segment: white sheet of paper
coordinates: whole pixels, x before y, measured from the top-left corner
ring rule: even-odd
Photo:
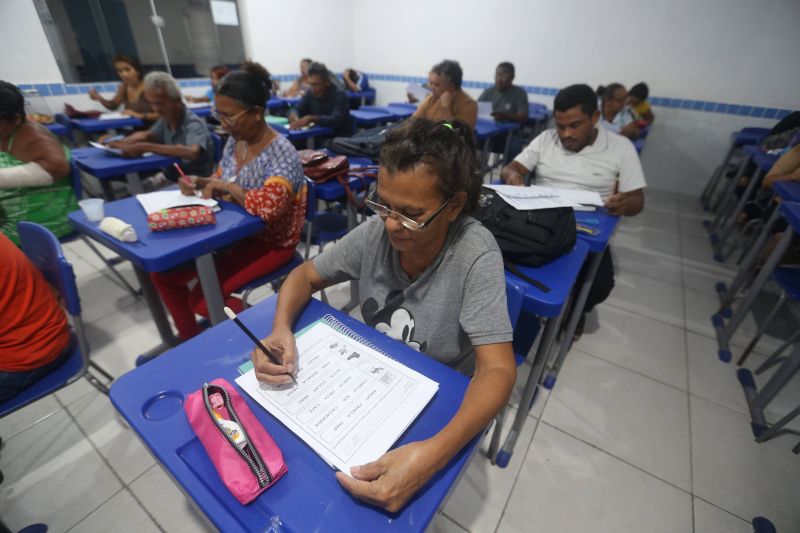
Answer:
[[[481,101],[477,102],[478,108],[478,115],[479,117],[492,119],[491,114],[493,110],[493,106],[491,102],[484,102]]]
[[[190,109],[200,109],[210,107],[210,102],[185,102],[185,106]]]
[[[235,381],[262,406],[304,441],[328,464],[349,475],[351,467],[374,461],[388,451],[429,402],[438,388],[438,384],[419,373],[335,330],[320,320],[297,337],[298,360],[297,385],[270,386],[258,382],[252,369]]]
[[[100,120],[116,120],[121,119],[132,118],[120,112],[109,112],[107,113],[103,113],[97,118]]]
[[[118,156],[122,156],[121,150],[117,149],[111,148],[103,144],[93,141],[89,141],[89,145],[93,147],[101,150],[107,153],[112,154]]]
[[[141,194],[137,194],[136,198],[147,214],[149,214],[171,208],[195,205],[202,205],[218,210],[218,201],[211,199],[205,199],[195,196],[185,196],[178,190],[165,190]]]
[[[490,184],[485,186],[498,192],[503,199],[518,210],[542,209],[563,206],[572,207],[576,210],[591,210],[603,205],[602,197],[595,191],[575,189],[562,189],[550,187],[534,186],[526,187]]]
[[[406,93],[410,94],[416,98],[421,103],[431,92],[418,83],[409,83],[406,88]]]

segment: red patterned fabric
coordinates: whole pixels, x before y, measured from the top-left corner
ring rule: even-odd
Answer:
[[[289,181],[282,177],[273,176],[268,178],[262,188],[248,191],[245,198],[245,208],[251,214],[259,217],[266,222],[266,230],[259,236],[266,242],[277,247],[288,248],[296,246],[299,241],[305,218],[306,210],[306,187],[295,194]]]
[[[168,209],[149,214],[147,217],[148,226],[151,231],[158,231],[187,228],[204,225],[215,224],[216,220],[212,208],[204,206],[189,206]]]

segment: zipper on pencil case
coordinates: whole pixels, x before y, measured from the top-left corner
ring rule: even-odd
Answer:
[[[229,444],[246,463],[255,477],[257,478],[260,489],[271,483],[273,478],[267,467],[265,462],[253,444],[246,429],[232,407],[229,395],[225,389],[214,385],[210,385],[206,383],[203,387],[203,398],[206,409],[214,425],[220,432]],[[215,417],[214,410],[211,406],[209,396],[213,388],[213,392],[219,392],[223,399],[224,404],[230,419],[237,424],[241,428],[246,444],[242,449],[238,447],[231,436],[226,433],[218,423]]]

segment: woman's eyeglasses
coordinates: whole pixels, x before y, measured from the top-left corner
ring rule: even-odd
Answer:
[[[445,207],[449,203],[450,199],[446,200],[428,219],[421,223],[391,209],[384,204],[380,203],[376,190],[366,200],[366,205],[374,212],[384,220],[392,215],[403,227],[413,231],[422,231],[428,226]]]
[[[230,117],[220,114],[215,107],[212,107],[211,112],[211,116],[219,122],[224,126],[229,127],[233,127],[241,116],[248,112],[248,109],[243,110]]]

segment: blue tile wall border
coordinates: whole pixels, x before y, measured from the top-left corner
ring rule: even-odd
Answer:
[[[793,110],[698,100],[667,98],[669,97],[651,96],[649,100],[653,106],[687,110],[710,113],[714,113],[780,120]],[[105,92],[115,92],[118,86],[118,82],[100,82],[96,83],[66,84],[60,83],[38,84],[18,84],[21,90],[37,90],[41,96],[61,96],[88,93],[90,88]],[[407,83],[425,83],[428,77],[375,73],[367,73],[371,80]],[[553,96],[557,94],[559,88],[531,85],[522,86],[529,94]],[[206,78],[178,79],[179,86],[183,88],[194,87],[210,87],[210,80]],[[463,87],[473,89],[483,89],[493,86],[492,82],[469,80],[464,80]],[[271,77],[275,80],[283,82],[297,79],[297,74],[276,74]]]

